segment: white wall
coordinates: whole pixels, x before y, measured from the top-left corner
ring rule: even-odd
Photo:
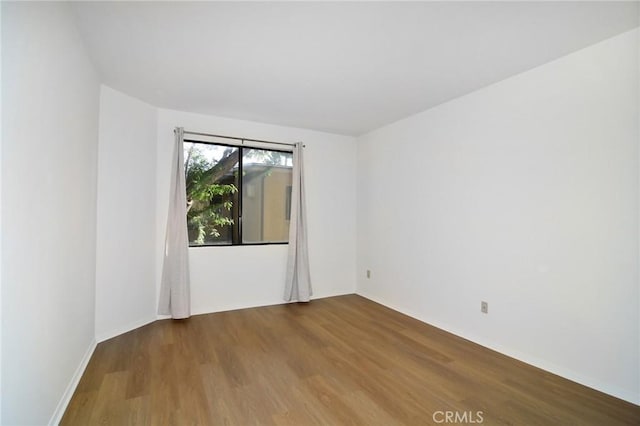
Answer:
[[[156,319],[155,298],[155,270],[156,142],[156,108],[107,87],[101,85],[99,125],[96,272],[96,339],[101,341],[140,326]]]
[[[638,196],[638,114],[638,31],[623,34],[540,67],[367,134],[358,140],[358,293],[471,340],[629,401],[640,403],[639,367]],[[480,301],[489,302],[489,315],[480,314]],[[365,269],[372,269],[372,279],[365,279]]]
[[[2,101],[3,105],[2,154],[2,284],[2,424],[45,424],[55,418],[57,405],[70,395],[80,366],[94,345],[96,198],[96,166],[99,88],[97,77],[87,56],[66,4],[55,3],[39,4],[2,2]]]
[[[309,252],[314,293],[315,298],[355,292],[355,252],[356,248],[355,209],[355,177],[356,147],[354,138],[312,131],[161,109],[158,114],[157,237],[156,257],[157,261],[156,282],[161,275],[162,253],[165,233],[174,127],[181,126],[187,130],[251,138],[290,142],[301,141],[305,143],[305,164],[309,233]],[[263,305],[282,303],[287,251],[287,245],[191,248],[190,253],[192,310],[196,314]]]
[[[2,110],[2,84],[0,84],[0,393],[2,389],[2,260],[2,193],[2,142],[3,138],[2,121],[3,117]],[[2,26],[2,7],[0,7],[0,40],[1,42]],[[2,399],[0,396],[0,424],[2,421]],[[0,41],[0,58],[2,58],[2,44]],[[2,66],[0,66],[0,83],[2,80]]]

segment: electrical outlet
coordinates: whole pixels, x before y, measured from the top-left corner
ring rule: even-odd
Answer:
[[[488,314],[488,303],[484,301],[482,301],[481,304],[481,312],[487,314]]]
[[[370,270],[366,270],[366,278],[369,279],[371,278],[371,272]]]

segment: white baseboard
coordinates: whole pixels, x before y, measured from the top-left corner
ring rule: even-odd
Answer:
[[[157,320],[156,316],[152,317],[135,321],[119,328],[98,334],[96,334],[96,340],[98,344],[112,338],[133,330],[137,328],[141,327]]]
[[[538,358],[529,355],[497,343],[488,341],[477,336],[472,336],[450,327],[447,325],[429,319],[403,308],[384,302],[379,298],[370,294],[365,294],[358,292],[356,294],[430,325],[477,344],[551,373],[585,386],[631,403],[636,405],[640,405],[640,396],[629,391],[596,381],[591,378],[579,373]]]
[[[272,300],[254,301],[249,303],[235,304],[226,304],[214,306],[210,306],[198,309],[194,309],[190,315],[200,315],[214,313],[225,312],[237,310],[254,308],[281,305],[293,303],[297,303],[297,301],[293,301],[289,302],[285,301],[281,298],[276,298]],[[315,300],[352,294],[356,294],[353,292],[349,292],[347,293],[335,293],[314,295],[311,297],[311,301]],[[156,319],[167,319],[172,318],[168,315],[158,315]]]
[[[48,424],[53,426],[57,426],[60,422],[75,391],[86,368],[92,356],[97,345],[96,339],[94,339],[85,353],[79,365],[71,379]]]

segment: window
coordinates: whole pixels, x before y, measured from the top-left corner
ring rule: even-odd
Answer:
[[[189,241],[189,246],[235,245],[252,244],[287,243],[290,218],[290,212],[293,158],[291,152],[267,149],[233,146],[224,144],[186,140],[184,146],[185,171],[187,199],[187,221]]]

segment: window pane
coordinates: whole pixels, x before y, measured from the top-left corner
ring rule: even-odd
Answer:
[[[245,149],[243,156],[242,221],[243,243],[272,242],[287,242],[290,218],[290,212],[292,176],[292,153],[257,149]]]
[[[189,241],[190,246],[230,244],[238,239],[238,232],[237,221],[239,205],[238,200],[238,174],[239,148],[211,144],[184,142],[185,171],[187,198],[187,221]]]

